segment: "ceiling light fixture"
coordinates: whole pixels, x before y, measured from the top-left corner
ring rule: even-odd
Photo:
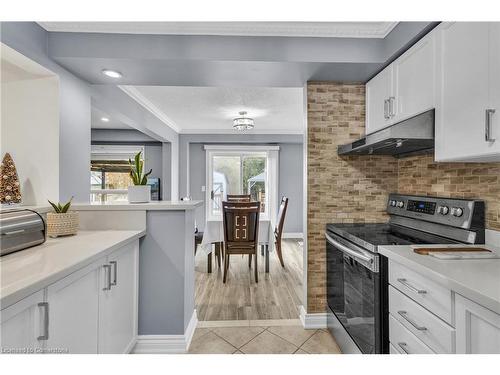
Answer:
[[[122,73],[121,73],[117,71],[107,69],[103,69],[101,73],[109,77],[117,79],[122,77]]]
[[[240,117],[234,118],[233,121],[233,128],[240,131],[253,129],[254,127],[254,119],[251,118],[246,116],[248,112],[244,111],[240,111],[242,112],[239,112]]]
[[[109,118],[105,117],[102,117],[101,120],[103,122],[109,122],[110,121]]]

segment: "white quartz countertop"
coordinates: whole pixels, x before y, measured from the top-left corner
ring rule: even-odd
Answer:
[[[389,246],[378,246],[379,253],[449,288],[455,292],[483,306],[500,314],[500,258],[496,259],[478,259],[444,260],[435,258],[431,256],[418,254],[413,251],[416,246],[401,246],[391,245]],[[475,245],[475,247],[483,247],[500,254],[500,248],[487,245]],[[442,245],[427,245],[419,247],[446,247]]]
[[[192,200],[190,201],[156,201],[145,203],[112,202],[87,204],[73,204],[72,209],[77,211],[90,210],[119,210],[140,211],[163,210],[190,210],[202,205],[203,201]]]
[[[79,231],[77,235],[68,237],[62,237],[54,239],[48,238],[44,244],[3,256],[0,260],[0,308],[2,309],[46,287],[51,284],[105,256],[115,250],[145,235],[145,231],[131,230],[104,230],[102,231]]]

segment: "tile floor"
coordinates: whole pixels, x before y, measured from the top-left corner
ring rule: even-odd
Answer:
[[[300,321],[293,319],[287,320],[266,320],[244,321],[200,322],[194,334],[189,350],[189,354],[341,354],[340,350],[337,344],[328,331],[323,329],[311,330],[306,330],[301,326]]]

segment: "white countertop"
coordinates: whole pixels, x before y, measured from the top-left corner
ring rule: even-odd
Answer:
[[[202,205],[203,201],[192,200],[190,201],[154,201],[146,203],[111,202],[86,204],[81,204],[75,203],[71,208],[76,211],[91,210],[117,210],[140,211],[165,210],[190,210]]]
[[[77,235],[68,237],[62,237],[54,239],[48,238],[44,244],[3,256],[0,260],[0,305],[2,309],[42,289],[77,270],[86,266],[115,250],[145,235],[145,231],[129,230],[108,230],[106,231],[79,231]]]
[[[390,246],[378,246],[379,253],[449,288],[455,292],[475,302],[500,314],[500,259],[484,259],[444,260],[438,259],[431,256],[417,254],[412,249],[419,246],[400,246],[392,245]],[[497,253],[500,253],[500,248],[487,245],[476,245],[476,247],[484,247]],[[442,245],[427,245],[419,247],[445,247]]]

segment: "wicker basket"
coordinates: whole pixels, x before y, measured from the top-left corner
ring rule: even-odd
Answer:
[[[57,237],[62,236],[73,235],[77,233],[79,225],[79,217],[78,212],[71,211],[66,213],[47,213],[47,235],[50,237]]]

